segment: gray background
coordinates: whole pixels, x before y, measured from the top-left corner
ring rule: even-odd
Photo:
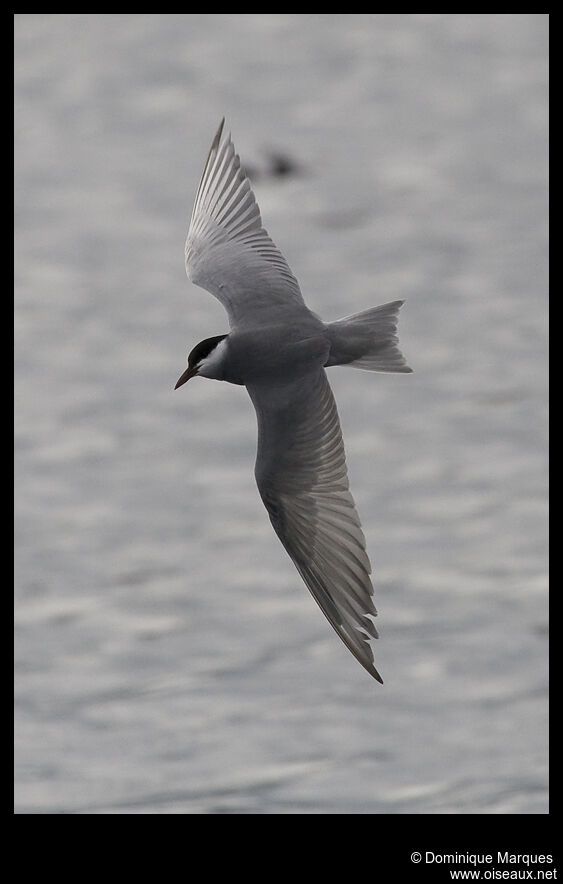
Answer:
[[[546,606],[546,170],[547,14],[273,14],[267,15],[17,14],[15,34],[16,88],[16,809],[17,813],[546,814],[547,611]],[[253,481],[256,421],[245,389],[200,379],[173,393],[188,352],[200,339],[228,330],[222,306],[184,277],[183,245],[195,189],[215,129],[224,113],[244,163],[250,167],[266,227],[289,261],[310,307],[329,320],[399,297],[407,300],[400,319],[401,346],[416,373],[399,377],[332,368],[329,373],[341,415],[352,485],[372,558],[381,638],[374,649],[385,687],[368,678],[322,617],[270,527]],[[269,150],[279,150],[294,161],[297,173],[279,179],[268,173]]]

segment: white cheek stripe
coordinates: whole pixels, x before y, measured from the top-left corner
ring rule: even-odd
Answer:
[[[223,363],[226,355],[226,339],[222,339],[212,352],[201,362],[198,373],[203,376],[213,377],[217,374]]]

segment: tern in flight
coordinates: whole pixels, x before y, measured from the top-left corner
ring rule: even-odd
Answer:
[[[257,412],[258,436],[255,476],[260,494],[278,536],[319,607],[352,654],[374,678],[383,683],[375,667],[371,639],[379,637],[373,621],[376,611],[364,535],[349,486],[343,442],[337,409],[325,368],[342,364],[370,371],[407,373],[411,371],[399,349],[396,331],[401,299],[326,324],[305,305],[298,283],[282,254],[263,227],[257,202],[229,135],[223,135],[223,121],[214,137],[197,192],[185,247],[186,268],[189,279],[215,296],[227,310],[231,332],[204,339],[189,353],[187,367],[175,385],[177,389],[195,375],[245,386]]]

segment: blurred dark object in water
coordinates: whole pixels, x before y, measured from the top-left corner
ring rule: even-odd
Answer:
[[[273,177],[286,177],[284,176],[299,174],[300,168],[295,162],[295,161],[286,154],[283,154],[279,152],[270,151],[268,155],[270,167],[270,172]]]
[[[253,181],[274,178],[283,178],[301,174],[303,168],[294,159],[287,154],[277,150],[268,150],[264,152],[266,159],[261,165],[251,165],[245,164],[244,169],[249,178]]]

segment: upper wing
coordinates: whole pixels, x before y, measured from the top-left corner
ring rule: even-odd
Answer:
[[[349,649],[370,674],[383,683],[374,665],[370,637],[378,638],[372,619],[377,613],[372,600],[373,588],[369,576],[371,569],[365,548],[365,540],[349,487],[342,438],[336,405],[324,369],[316,369],[307,376],[275,386],[247,386],[258,416],[258,449],[255,474],[260,493],[275,530],[313,596],[336,631]]]
[[[262,226],[259,209],[247,177],[241,166],[230,136],[222,138],[223,120],[213,141],[196,196],[185,248],[186,271],[191,281],[212,293],[226,307],[231,327],[254,325],[275,321],[277,314],[285,315],[305,307],[299,286],[280,251],[276,247]],[[267,319],[261,321],[260,312],[267,309]]]

